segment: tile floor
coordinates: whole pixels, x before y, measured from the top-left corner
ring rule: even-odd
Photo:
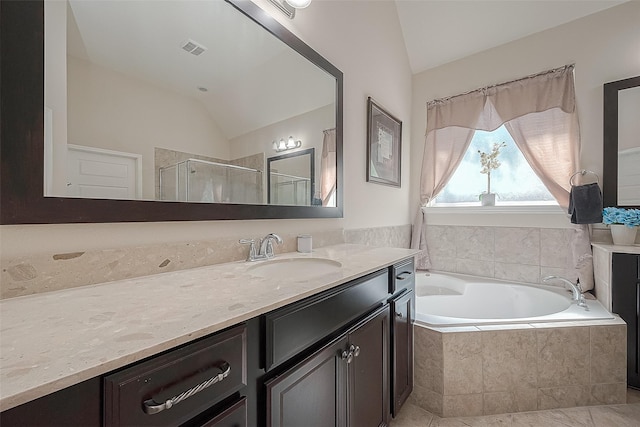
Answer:
[[[412,404],[406,402],[397,418],[391,422],[391,427],[531,427],[640,427],[640,391],[628,389],[627,396],[627,404],[621,405],[593,406],[496,415],[472,417],[440,418]]]

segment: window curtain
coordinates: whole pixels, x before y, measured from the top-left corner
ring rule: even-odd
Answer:
[[[320,195],[322,202],[322,206],[327,206],[332,198],[336,190],[336,166],[337,162],[336,151],[336,128],[324,130],[323,146],[321,160],[321,174]]]
[[[569,204],[570,177],[578,169],[580,145],[580,139],[575,97],[573,65],[569,65],[513,81],[483,88],[464,94],[428,102],[427,107],[427,124],[425,146],[420,184],[420,207],[414,223],[411,248],[421,249],[416,268],[424,269],[430,267],[428,251],[424,232],[425,220],[422,207],[436,196],[444,187],[460,162],[472,139],[474,130],[492,131],[504,124],[531,167],[565,211]],[[575,226],[572,242],[573,269],[583,286],[583,290],[593,289],[593,272],[588,225]]]

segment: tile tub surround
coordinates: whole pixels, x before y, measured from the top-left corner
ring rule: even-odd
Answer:
[[[499,227],[479,226],[461,226],[427,225],[426,234],[433,270],[452,272],[529,283],[540,283],[541,278],[550,275],[555,275],[570,278],[575,274],[572,265],[571,251],[569,246],[574,230],[569,228]]]
[[[437,328],[433,329],[417,325],[415,329],[415,367],[414,390],[410,402],[440,417],[461,417],[499,414],[581,406],[626,403],[626,325],[620,318],[608,321],[554,323],[499,326]]]
[[[0,300],[0,410],[5,410],[220,330],[393,264],[414,255],[416,251],[408,249],[374,247],[349,244],[339,244],[314,250],[313,254],[288,253],[278,257],[327,258],[343,263],[339,271],[302,280],[282,277],[273,280],[252,276],[246,269],[255,263],[238,262],[222,264],[27,296]]]
[[[16,297],[150,275],[242,260],[246,259],[248,248],[238,243],[239,238],[261,238],[269,231],[265,231],[261,236],[242,236],[219,238],[209,240],[162,244],[87,251],[80,249],[71,253],[57,253],[25,256],[8,259],[0,258],[0,299]],[[312,232],[314,249],[342,243],[354,243],[374,246],[408,248],[410,241],[411,225],[344,230],[340,229]],[[283,245],[278,245],[274,248],[277,254],[296,251],[297,235],[277,232],[284,240]]]

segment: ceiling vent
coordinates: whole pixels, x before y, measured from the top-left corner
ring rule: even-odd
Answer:
[[[186,51],[192,54],[197,56],[201,54],[205,51],[207,50],[207,48],[200,44],[190,39],[188,39],[182,43],[181,48]]]

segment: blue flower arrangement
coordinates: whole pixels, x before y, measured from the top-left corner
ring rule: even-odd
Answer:
[[[603,208],[603,224],[622,224],[628,227],[640,226],[640,209],[628,209],[611,207]]]

